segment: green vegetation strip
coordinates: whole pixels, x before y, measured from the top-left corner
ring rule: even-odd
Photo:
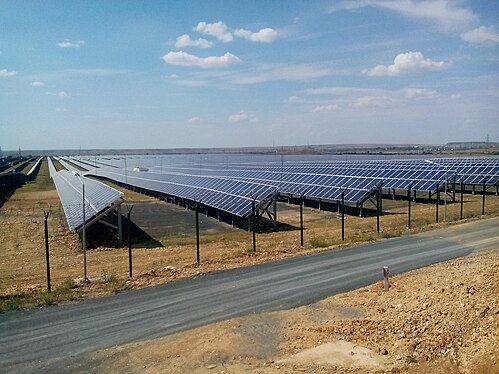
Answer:
[[[4,296],[0,296],[0,313],[3,313],[7,311],[31,307],[38,307],[52,305],[61,302],[74,300],[80,297],[82,295],[78,291],[74,282],[68,278],[51,293],[40,291],[36,291],[32,293],[23,293]]]

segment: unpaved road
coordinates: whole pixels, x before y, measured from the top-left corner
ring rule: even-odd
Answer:
[[[313,302],[334,294],[354,289],[379,280],[382,266],[390,265],[390,273],[395,274],[468,254],[474,251],[495,249],[499,247],[499,217],[446,228],[411,236],[382,241],[349,249],[267,263],[262,265],[208,274],[142,290],[128,292],[112,297],[86,300],[80,303],[25,311],[10,312],[0,316],[0,366],[8,372],[35,372],[57,370],[70,356],[72,361],[85,360],[85,355],[100,349],[129,342],[157,337],[249,313],[288,308]]]

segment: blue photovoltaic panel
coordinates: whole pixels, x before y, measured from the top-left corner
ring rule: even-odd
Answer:
[[[202,176],[193,176],[177,174],[139,172],[129,170],[125,171],[120,169],[103,168],[99,170],[98,176],[130,185],[194,201],[200,201],[205,205],[233,214],[240,217],[244,217],[251,212],[253,199],[255,199],[257,205],[271,197],[276,190],[275,186],[252,182]]]
[[[72,230],[77,229],[83,225],[83,183],[85,186],[85,220],[87,222],[104,211],[109,207],[120,200],[123,195],[123,193],[100,182],[78,175],[66,170],[61,170],[53,175],[53,179],[62,205],[64,210],[68,226]]]
[[[94,165],[104,165],[94,173],[103,173],[107,165],[121,170],[128,162],[128,169],[138,166],[149,168],[149,173],[140,173],[142,178],[148,178],[175,183],[171,178],[190,177],[208,177],[216,179],[223,185],[229,180],[266,185],[276,189],[282,195],[300,196],[303,192],[307,198],[311,198],[335,201],[339,200],[344,190],[346,203],[360,204],[370,196],[381,184],[383,188],[404,189],[410,188],[421,191],[435,191],[438,185],[442,186],[444,181],[450,182],[462,180],[466,183],[481,183],[486,177],[488,185],[497,183],[499,158],[477,158],[388,160],[316,161],[276,162],[274,156],[272,161],[266,162],[264,157],[240,156],[240,162],[209,162],[217,158],[216,154],[199,156],[199,163],[193,162],[196,156],[186,156],[170,157],[167,162],[162,156],[133,156],[110,156],[95,158],[87,157],[84,161]],[[194,189],[188,194],[203,195],[196,189],[194,178],[182,181],[186,189],[190,183]],[[230,193],[238,194],[238,190],[234,189]],[[260,161],[253,162],[254,158]]]
[[[50,178],[54,178],[53,177],[57,172],[54,165],[52,160],[51,157],[47,157],[47,159],[49,170],[49,174]]]

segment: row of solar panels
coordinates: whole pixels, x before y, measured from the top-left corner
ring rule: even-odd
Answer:
[[[83,168],[90,169],[92,165],[97,166],[90,173],[139,187],[193,200],[202,200],[204,204],[241,216],[249,214],[252,199],[256,197],[259,202],[263,202],[276,193],[295,197],[303,194],[308,198],[321,199],[327,201],[339,201],[344,194],[345,202],[358,205],[369,198],[377,188],[411,189],[422,191],[435,191],[438,184],[443,185],[444,181],[482,182],[487,175],[487,184],[497,183],[499,176],[499,158],[483,159],[452,159],[377,161],[293,162],[243,163],[212,163],[206,162],[201,165],[184,164],[165,166],[163,161],[155,157],[143,158],[136,156],[128,159],[128,171],[123,170],[127,160],[118,157],[108,158],[95,157],[79,159],[71,157],[71,162]],[[133,167],[141,164],[148,166],[147,171],[133,171]]]
[[[276,187],[249,181],[242,181],[211,177],[182,175],[180,174],[148,173],[112,168],[100,168],[98,172],[98,176],[136,187],[158,192],[177,197],[199,202],[205,205],[242,217],[246,216],[252,209],[253,200],[257,207],[270,198],[276,192]]]
[[[388,179],[420,180],[437,181],[446,179],[451,182],[470,184],[476,184],[481,183],[485,180],[488,185],[493,185],[499,182],[499,158],[477,158],[471,159],[402,160],[394,161],[355,161],[347,162],[343,161],[306,163],[307,162],[288,163],[280,164],[276,162],[272,163],[242,164],[203,164],[202,167],[190,165],[182,166],[203,172],[210,169],[221,170],[236,170],[240,171],[259,170],[285,173],[308,174],[321,174],[347,176],[357,176],[379,178],[385,181],[384,186],[388,186]],[[394,184],[400,185],[400,181]]]
[[[159,172],[168,164],[176,168],[189,168],[194,169],[189,174],[205,175],[207,170],[226,170],[249,171],[254,170],[287,173],[325,174],[329,175],[370,177],[383,179],[388,186],[388,179],[401,179],[410,181],[419,179],[430,181],[437,181],[446,179],[450,182],[469,184],[479,184],[485,182],[489,185],[496,185],[499,181],[499,157],[438,158],[430,159],[382,160],[320,161],[310,161],[279,162],[275,161],[261,162],[231,162],[217,163],[206,161],[200,158],[198,162],[185,163],[184,159],[182,163],[172,163],[171,158],[167,161],[159,157],[128,156],[129,164],[136,163],[150,167]],[[124,167],[124,157],[99,158],[101,164],[122,168]],[[443,177],[427,175],[441,173]],[[166,168],[165,171],[174,172],[176,170]],[[409,184],[402,181],[394,184]],[[414,173],[420,173],[419,177]],[[425,187],[431,189],[435,187]]]
[[[50,157],[48,159],[49,169],[49,173],[55,184],[66,218],[70,230],[77,230],[83,226],[83,208],[85,212],[85,222],[87,223],[100,215],[115,204],[120,203],[123,193],[100,182],[68,170],[60,170],[58,173]],[[70,165],[66,163],[61,159],[57,160],[62,164]],[[85,191],[85,199],[83,199],[83,184]]]

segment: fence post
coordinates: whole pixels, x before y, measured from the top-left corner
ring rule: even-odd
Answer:
[[[388,266],[384,266],[383,268],[384,284],[384,291],[388,291],[390,287],[389,280],[389,270]]]
[[[130,226],[131,220],[131,212],[133,208],[133,204],[129,209],[127,206],[127,223],[128,227],[127,232],[128,245],[129,265],[129,275],[130,279],[133,275],[132,268],[132,254],[131,233],[131,224]]]
[[[49,293],[51,293],[51,289],[50,270],[49,247],[48,234],[48,217],[50,212],[48,212],[44,211],[44,221],[45,241],[45,248],[46,262],[47,282],[47,289]]]

